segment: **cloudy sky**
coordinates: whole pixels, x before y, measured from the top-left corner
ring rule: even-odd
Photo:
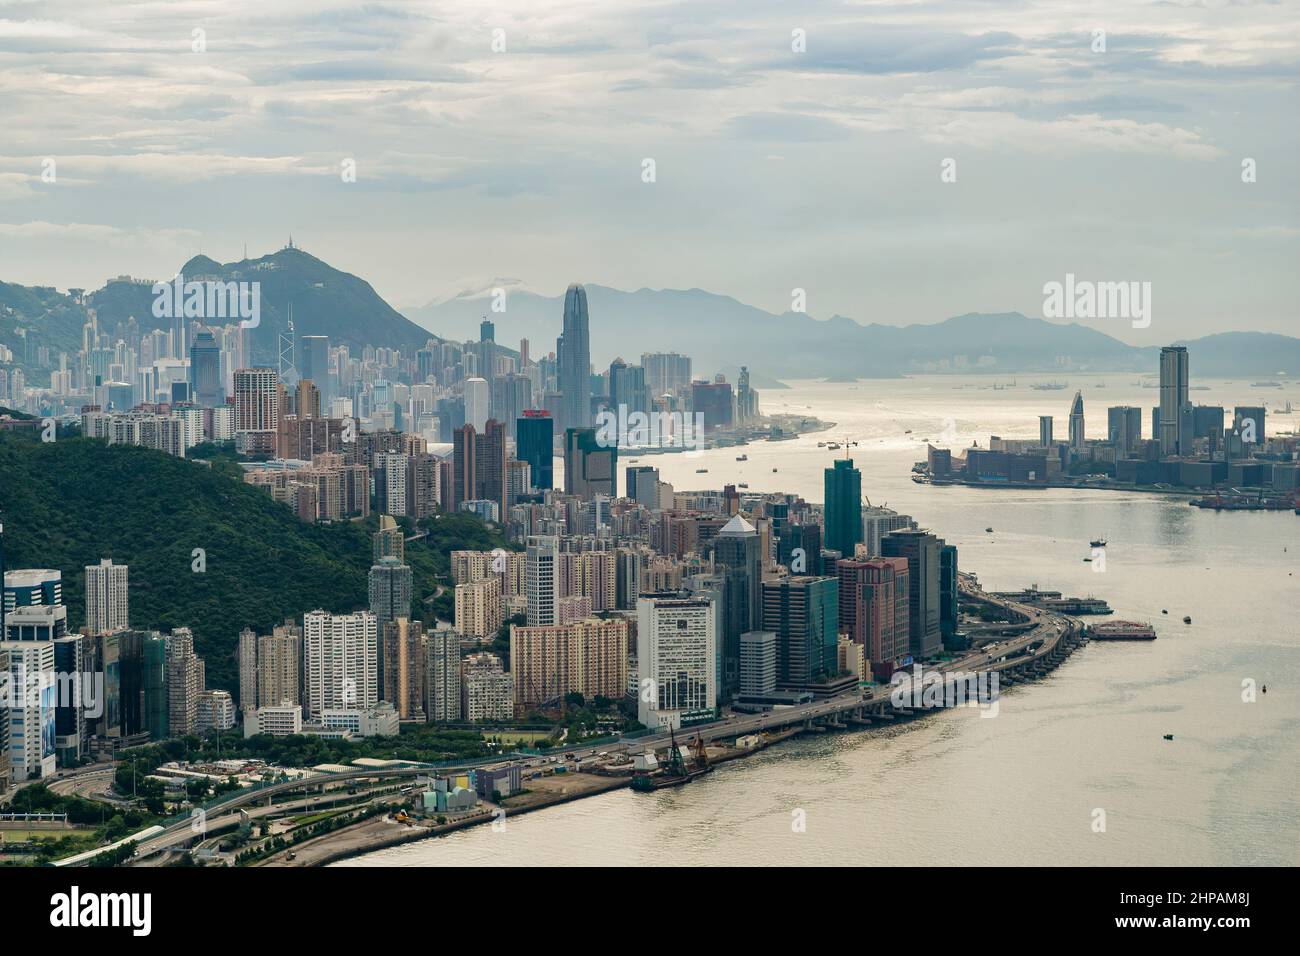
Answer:
[[[1065,278],[1152,282],[1152,327],[1142,332],[1114,319],[1091,324],[1142,345],[1234,329],[1300,331],[1300,6],[1297,2],[1089,0],[858,2],[538,0],[354,3],[325,0],[0,0],[0,279],[27,284],[98,287],[108,275],[168,276],[199,249],[222,262],[273,251],[288,238],[339,268],[364,276],[399,309],[506,282],[553,294],[573,280],[627,287],[707,288],[777,312],[790,308],[792,289],[806,289],[808,312],[885,323],[931,322],[968,311],[1042,312],[1044,283]],[[1257,181],[1242,182],[1242,161],[1253,160]],[[941,181],[946,159],[955,160],[956,182]]]

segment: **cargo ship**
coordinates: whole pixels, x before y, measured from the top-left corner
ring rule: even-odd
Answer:
[[[1124,621],[1112,621],[1099,624],[1091,625],[1087,628],[1088,637],[1092,640],[1155,640],[1157,636],[1153,627],[1147,623]]]

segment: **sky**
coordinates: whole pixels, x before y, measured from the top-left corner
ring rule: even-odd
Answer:
[[[109,276],[170,277],[198,251],[224,262],[271,253],[288,241],[371,284],[399,309],[501,285],[557,294],[572,280],[625,288],[705,288],[778,313],[791,308],[800,289],[809,314],[891,324],[928,323],[971,311],[1043,313],[1047,282],[1150,282],[1150,327],[1101,316],[1084,322],[1137,345],[1243,329],[1300,334],[1300,2],[1089,0],[838,2],[757,0],[335,3],[330,0],[0,0],[0,281],[97,289]]]

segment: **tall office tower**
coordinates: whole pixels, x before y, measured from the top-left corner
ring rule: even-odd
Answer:
[[[392,557],[384,557],[372,566],[369,573],[369,610],[375,617],[378,626],[401,617],[410,617],[413,585],[413,573],[411,567]]]
[[[0,641],[0,658],[7,658],[7,666],[0,678],[7,686],[8,704],[20,704],[8,707],[8,731],[0,746],[0,762],[9,764],[12,782],[17,783],[53,776],[56,768],[55,737],[56,718],[55,681],[55,645],[53,641]]]
[[[745,424],[758,416],[758,393],[751,387],[749,370],[746,366],[742,366],[739,374],[736,397],[738,423]]]
[[[455,430],[453,437],[453,508],[459,509],[461,502],[474,499],[478,488],[477,470],[478,454],[477,450],[478,434],[473,425],[468,424]]]
[[[488,419],[482,436],[476,443],[475,491],[473,499],[497,502],[499,515],[503,521],[506,511],[506,426],[495,419]]]
[[[552,702],[561,701],[570,693],[580,693],[589,701],[599,696],[619,701],[627,692],[627,657],[629,633],[628,621],[621,619],[604,620],[589,618],[560,626],[544,627],[512,627],[510,638],[510,658],[516,716],[523,717],[530,711]]]
[[[18,607],[33,606],[57,606],[62,605],[61,571],[54,569],[18,569],[3,572],[4,591],[3,606],[6,613]],[[0,634],[4,633],[0,627]]]
[[[1160,379],[1159,432],[1155,437],[1159,440],[1161,457],[1184,455],[1190,453],[1190,439],[1182,435],[1182,409],[1189,404],[1189,362],[1186,347],[1170,346],[1161,348],[1160,359]]]
[[[525,409],[516,423],[517,435],[516,455],[519,460],[527,462],[530,468],[532,486],[540,490],[552,489],[553,485],[554,421],[548,412],[542,409]]]
[[[863,542],[867,557],[876,557],[881,555],[881,540],[885,534],[898,529],[914,529],[918,526],[910,516],[899,513],[890,508],[878,506],[864,506],[862,510]]]
[[[1046,448],[1051,447],[1053,443],[1053,416],[1049,415],[1039,415],[1039,446]]]
[[[1262,445],[1265,440],[1265,415],[1266,409],[1262,406],[1235,406],[1234,411],[1234,427],[1238,432],[1243,446],[1256,445]]]
[[[425,714],[428,721],[434,723],[455,722],[462,718],[460,676],[461,672],[460,635],[454,630],[447,628],[438,628],[426,634],[425,658],[426,666],[426,693]]]
[[[647,412],[651,409],[646,382],[645,368],[639,366],[630,366],[621,358],[616,358],[609,368],[609,405],[617,413],[624,407],[629,415],[634,412]]]
[[[862,645],[877,679],[886,680],[908,655],[909,639],[909,569],[907,559],[899,557],[876,557],[861,563],[864,569],[850,575],[855,579],[848,594],[841,588],[841,603],[847,599],[853,606],[850,636]]]
[[[940,623],[940,541],[934,534],[918,530],[897,530],[882,538],[882,552],[885,557],[901,557],[907,559],[909,575],[909,653],[917,660],[934,656],[943,647]]]
[[[527,462],[511,458],[506,460],[505,501],[505,513],[525,496],[531,494],[532,488],[531,469]]]
[[[527,606],[526,621],[529,626],[550,626],[556,623],[557,604],[560,596],[559,541],[555,536],[535,536],[528,537],[526,545],[526,588]]]
[[[961,650],[965,643],[958,635],[959,609],[959,582],[958,551],[955,545],[947,544],[941,541],[939,550],[940,584],[940,625],[941,639],[946,650]]]
[[[331,384],[329,354],[329,338],[321,335],[302,336],[297,343],[299,375],[304,379],[310,379],[317,387],[327,403],[333,396]]]
[[[588,307],[586,290],[579,284],[571,284],[566,292],[563,321],[563,332],[557,343],[557,353],[559,362],[558,385],[563,398],[562,424],[567,429],[588,427],[591,423],[591,374]]]
[[[1071,407],[1069,417],[1069,447],[1072,454],[1079,454],[1085,449],[1085,425],[1083,399],[1080,391],[1076,391]]]
[[[485,317],[481,320],[480,327],[480,340],[484,342],[495,342],[495,326],[493,322]]]
[[[380,699],[391,702],[400,720],[424,720],[426,667],[424,659],[425,643],[421,622],[401,617],[381,624],[380,685]]]
[[[762,574],[759,536],[754,527],[737,514],[726,523],[713,539],[715,562],[721,566],[725,587],[723,610],[721,659],[722,663],[722,685],[718,690],[725,700],[739,691],[740,665],[740,640],[742,634],[761,629]]]
[[[642,353],[641,364],[645,370],[646,386],[652,399],[658,399],[667,394],[677,394],[689,386],[692,376],[691,358],[676,353]]]
[[[86,623],[91,634],[99,634],[128,629],[129,625],[128,578],[128,565],[114,565],[111,559],[102,559],[99,565],[85,567]]]
[[[201,407],[210,408],[224,404],[225,397],[223,377],[221,371],[221,349],[211,331],[203,330],[196,336],[190,351],[189,383],[192,400]]]
[[[603,447],[597,439],[597,431],[593,428],[567,428],[565,434],[565,493],[590,501],[599,494],[613,499],[617,497],[617,446]]]
[[[467,425],[472,425],[478,434],[483,432],[489,417],[490,405],[490,392],[488,382],[480,377],[474,377],[466,380],[464,384],[465,412],[465,421]]]
[[[500,630],[503,620],[502,577],[494,574],[471,583],[456,585],[454,593],[454,621],[456,629],[464,636],[484,640],[494,638]]]
[[[691,721],[715,712],[718,704],[717,687],[716,611],[714,602],[707,599],[660,593],[641,596],[637,601],[638,720],[653,729],[680,728],[684,720]]]
[[[762,615],[764,629],[777,634],[777,684],[784,689],[803,690],[837,673],[838,581],[829,577],[792,576],[763,582],[762,591],[763,606]]]
[[[279,378],[275,369],[260,367],[235,370],[233,378],[235,401],[234,427],[236,431],[274,431],[278,428],[280,403],[280,391]]]
[[[777,561],[793,574],[819,576],[822,570],[822,528],[815,524],[791,524],[786,525],[784,531],[777,544]]]
[[[1115,445],[1117,456],[1126,457],[1136,450],[1141,440],[1141,423],[1142,415],[1141,408],[1132,406],[1115,406],[1108,408],[1108,419],[1107,440]]]
[[[394,516],[406,516],[408,512],[408,492],[407,481],[410,458],[406,454],[393,452],[384,452],[376,455],[374,464],[375,472],[376,509]]]
[[[659,471],[652,466],[628,466],[625,471],[625,497],[633,500],[645,507],[652,510],[658,510],[658,497]]]
[[[400,562],[404,562],[404,531],[391,516],[384,514],[379,516],[379,529],[372,536],[373,563],[377,564],[384,558],[388,557],[395,558]]]
[[[491,385],[492,392],[490,407],[490,416],[505,424],[510,438],[517,441],[517,421],[524,413],[533,406],[532,383],[528,376],[514,373],[493,377]]]
[[[769,697],[775,693],[777,682],[777,638],[775,633],[770,631],[753,631],[740,635],[740,679],[739,696],[743,699],[755,699]]]
[[[195,733],[197,728],[197,711],[199,694],[204,690],[203,663],[195,654],[193,636],[188,628],[175,628],[165,639],[165,660],[166,694],[169,732],[172,736],[181,737]]]
[[[350,707],[369,708],[378,701],[378,638],[376,616],[367,610],[349,614],[332,614],[319,609],[304,615],[304,711],[317,720],[323,710]]]
[[[862,539],[861,509],[862,503],[860,470],[854,468],[851,458],[834,461],[833,467],[824,470],[825,516],[825,547],[847,556],[853,555],[855,547]]]

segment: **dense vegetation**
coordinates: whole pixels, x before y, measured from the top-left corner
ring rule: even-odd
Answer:
[[[343,613],[367,606],[375,515],[367,520],[314,525],[299,521],[289,508],[241,481],[239,466],[224,456],[205,464],[145,449],[82,439],[37,443],[0,434],[0,493],[7,567],[47,567],[61,570],[71,630],[85,623],[84,567],[106,557],[130,566],[130,622],[133,627],[165,630],[185,626],[194,630],[198,654],[206,660],[208,685],[238,693],[235,651],[240,630],[247,626],[264,633],[283,620],[317,608]],[[438,587],[449,583],[450,551],[460,549],[512,547],[472,513],[455,513],[424,520],[419,529],[429,535],[407,544],[407,560],[414,574],[414,615],[430,624],[439,610],[448,615],[450,589],[434,601]],[[206,567],[201,573],[192,570],[195,549],[202,549]],[[407,534],[417,532],[408,520]]]

